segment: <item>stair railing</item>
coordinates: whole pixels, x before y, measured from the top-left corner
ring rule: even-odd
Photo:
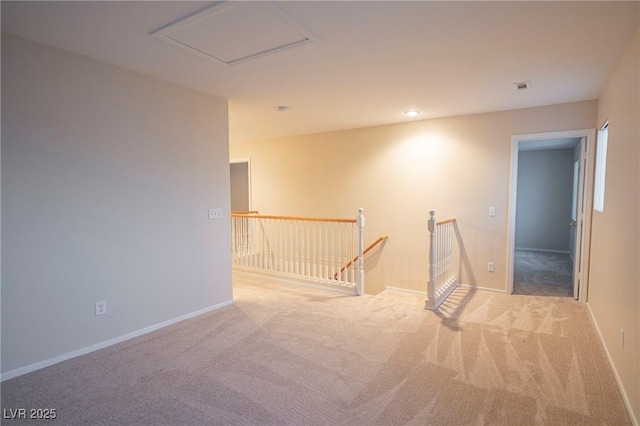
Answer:
[[[427,285],[427,297],[425,301],[425,309],[436,311],[444,301],[453,291],[459,284],[454,272],[454,250],[453,241],[455,237],[456,218],[453,218],[436,222],[435,215],[435,211],[431,210],[429,213],[428,228],[430,235],[429,270],[429,279]]]
[[[363,252],[363,256],[365,255],[378,245],[387,239],[388,239],[388,235],[384,235],[380,236],[377,240],[372,243],[366,248],[365,248]],[[360,255],[357,255],[340,269],[341,270],[334,275],[334,279],[338,279],[339,274],[341,274],[351,266],[352,264],[360,259]]]
[[[357,295],[364,295],[364,265],[363,232],[365,221],[363,209],[359,209],[357,218],[349,219],[262,215],[252,212],[232,212],[232,264],[234,269],[292,279],[306,283],[316,284],[353,291]],[[349,266],[341,269],[341,265],[345,265],[350,259],[358,259],[357,265],[353,260]]]

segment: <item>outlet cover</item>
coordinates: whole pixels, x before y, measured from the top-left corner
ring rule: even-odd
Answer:
[[[495,266],[494,262],[488,262],[488,271],[490,272],[494,272],[495,270]]]
[[[95,303],[95,314],[96,316],[103,315],[107,313],[106,306],[106,301],[100,301]]]

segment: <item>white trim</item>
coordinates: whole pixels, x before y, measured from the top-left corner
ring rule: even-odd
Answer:
[[[302,277],[294,277],[290,278],[284,277],[278,273],[271,273],[267,271],[258,272],[254,272],[234,267],[232,273],[237,274],[291,285],[341,294],[353,296],[357,295],[355,285],[347,286],[341,288],[328,282],[325,286],[322,282],[311,280],[306,280]]]
[[[245,157],[247,158],[240,158],[230,159],[229,162],[232,163],[250,163],[250,157]]]
[[[407,289],[395,287],[386,287],[385,290],[389,290],[393,292],[403,293],[407,294],[418,295],[425,297],[426,297],[427,293],[423,291],[420,291]]]
[[[607,151],[608,139],[608,129],[609,123],[608,119],[601,128],[597,130],[598,139],[597,144],[595,158],[594,190],[593,209],[599,212],[603,212],[604,210],[605,189],[606,179]]]
[[[591,225],[593,191],[591,186],[593,179],[593,156],[595,141],[595,128],[564,131],[513,135],[511,146],[511,162],[509,182],[509,191],[507,227],[507,249],[506,290],[507,294],[513,294],[514,253],[515,249],[515,232],[518,164],[518,154],[520,142],[531,141],[540,141],[553,139],[586,138],[586,152],[582,150],[587,160],[585,186],[583,193],[585,198],[585,209],[583,222],[582,255],[582,274],[580,280],[579,302],[587,302],[589,255]]]
[[[102,349],[163,328],[185,320],[193,318],[224,307],[233,304],[233,300],[228,300],[206,308],[174,318],[124,335],[91,345],[85,347],[59,356],[31,364],[14,370],[9,371],[0,375],[0,382],[7,380],[38,370],[51,366],[70,359]]]
[[[469,285],[467,284],[458,284],[456,288],[458,289],[471,290],[476,290],[486,292],[497,293],[502,294],[506,294],[506,291],[502,289],[497,289],[485,287]],[[395,287],[387,287],[384,289],[396,292],[403,293],[426,296],[427,292],[406,289]]]
[[[505,289],[498,289],[479,286],[464,284],[460,284],[459,283],[458,288],[469,290],[476,290],[486,292],[496,293],[503,294],[507,294]]]
[[[542,249],[516,247],[513,249],[517,251],[519,250],[522,251],[528,251],[545,252],[552,253],[571,254],[569,251],[565,250]]]
[[[596,331],[596,333],[604,350],[606,357],[613,372],[619,389],[621,393],[627,409],[628,414],[634,426],[639,426],[638,420],[635,416],[628,396],[625,391],[620,376],[617,371],[614,363],[606,344],[597,322],[595,316],[589,303],[586,303],[591,321]]]
[[[593,213],[593,179],[595,172],[596,129],[592,129],[586,137],[585,146],[580,157],[585,169],[585,173],[583,195],[584,198],[582,202],[584,210],[583,215],[583,236],[581,248],[581,282],[579,290],[579,301],[585,303],[588,301],[589,272],[590,260],[591,224]]]

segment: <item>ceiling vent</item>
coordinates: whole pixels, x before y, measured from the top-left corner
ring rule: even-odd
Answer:
[[[516,86],[517,90],[527,90],[531,88],[531,82],[529,81],[523,81],[525,82],[520,82],[514,83]]]
[[[289,48],[301,45],[317,39],[310,31],[290,16],[272,1],[255,2],[227,1],[217,3],[201,11],[178,20],[149,34],[150,35],[206,59],[226,65],[233,65],[277,52]]]

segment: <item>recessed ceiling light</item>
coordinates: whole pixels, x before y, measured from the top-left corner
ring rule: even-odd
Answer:
[[[404,115],[408,117],[415,117],[419,115],[420,113],[420,111],[416,110],[408,110],[404,112]]]

